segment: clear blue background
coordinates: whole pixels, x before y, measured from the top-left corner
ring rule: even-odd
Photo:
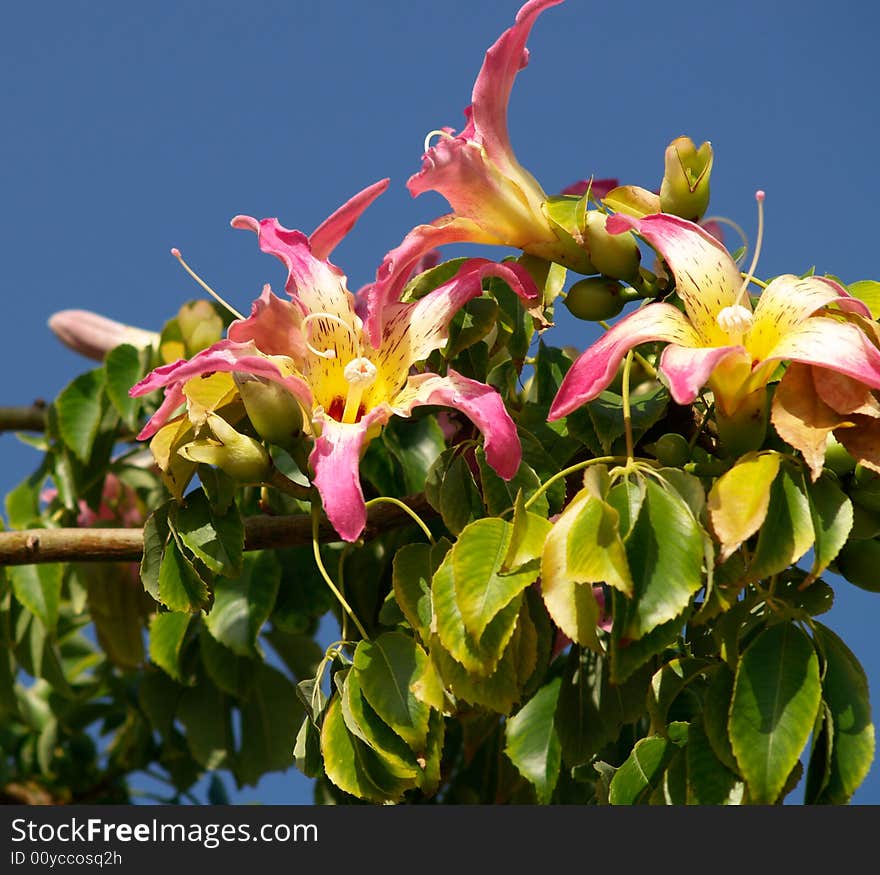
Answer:
[[[280,263],[258,252],[254,236],[229,229],[232,215],[277,216],[284,225],[309,232],[339,204],[369,183],[389,175],[392,185],[334,254],[354,290],[371,279],[382,257],[414,225],[447,211],[444,200],[432,192],[413,201],[403,183],[419,166],[425,133],[446,124],[458,128],[485,50],[513,20],[519,3],[462,0],[355,3],[350,0],[235,2],[228,0],[141,3],[101,0],[5,4],[0,31],[0,263],[2,270],[1,407],[51,397],[89,364],[58,343],[46,328],[47,317],[63,307],[87,308],[142,327],[159,328],[184,301],[202,294],[168,253],[173,245],[236,307],[244,312],[267,280],[279,291],[284,279]],[[712,212],[727,215],[754,233],[754,190],[766,189],[767,230],[758,276],[811,268],[851,281],[880,277],[874,254],[880,179],[876,164],[878,132],[876,39],[880,13],[868,2],[741,2],[734,4],[605,3],[570,0],[543,13],[530,37],[531,62],[515,85],[509,120],[517,156],[550,193],[591,174],[655,188],[662,177],[664,147],[678,134],[714,143]],[[836,605],[824,620],[842,636],[866,668],[875,699],[880,695],[880,652],[876,632],[880,598],[838,580]],[[309,802],[310,784],[293,769],[234,796],[234,801]],[[4,493],[37,465],[37,454],[8,434],[0,436],[0,492]],[[584,347],[595,335],[561,314],[552,340]],[[880,766],[875,766],[853,802],[880,803]]]

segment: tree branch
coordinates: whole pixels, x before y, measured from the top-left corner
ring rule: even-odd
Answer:
[[[56,528],[0,532],[0,567],[5,566],[62,562],[109,562],[140,561],[143,551],[143,530],[127,528]],[[306,514],[286,516],[256,516],[245,519],[245,551],[272,549],[303,545],[311,542],[311,516]],[[405,511],[391,504],[383,504],[371,509],[362,539],[370,540],[389,528],[414,523]],[[402,500],[422,517],[437,516],[422,493]],[[321,542],[340,541],[339,536],[325,518],[318,529]]]
[[[0,432],[7,431],[26,431],[41,432],[45,430],[46,424],[46,402],[37,399],[32,406],[6,407],[0,407]]]

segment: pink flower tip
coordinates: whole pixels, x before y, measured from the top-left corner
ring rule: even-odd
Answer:
[[[175,247],[170,250],[172,256],[179,259],[181,258],[181,254],[179,250]]]
[[[762,190],[757,190],[755,196],[757,201],[762,202],[764,201],[765,197],[765,192]]]

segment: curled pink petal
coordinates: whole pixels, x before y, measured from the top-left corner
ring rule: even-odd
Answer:
[[[508,480],[515,475],[520,465],[522,456],[521,445],[515,425],[506,409],[499,393],[492,387],[465,377],[450,368],[446,377],[430,374],[423,374],[412,377],[400,398],[395,400],[395,408],[405,413],[414,407],[424,405],[440,405],[459,410],[469,418],[483,435],[486,458],[489,464],[502,479]]]
[[[306,353],[306,345],[301,329],[303,317],[302,308],[291,302],[282,300],[272,293],[270,286],[266,284],[259,298],[253,302],[250,316],[244,320],[236,320],[230,324],[227,334],[230,340],[241,343],[252,341],[259,350],[268,355],[288,355],[301,362]]]
[[[324,512],[335,529],[345,541],[355,541],[362,533],[366,523],[366,509],[359,473],[359,465],[368,429],[372,426],[383,424],[391,414],[388,409],[376,408],[357,423],[342,423],[325,416],[317,418],[321,433],[315,442],[309,461],[314,473],[313,482],[321,496]]]
[[[687,319],[677,308],[665,303],[656,303],[637,310],[618,322],[576,360],[565,376],[550,408],[548,420],[553,421],[564,417],[578,407],[598,396],[612,381],[622,360],[629,350],[643,343],[653,341],[667,341],[686,347],[700,347],[700,339]]]
[[[702,387],[706,385],[712,373],[722,360],[734,354],[745,354],[742,346],[709,347],[695,348],[669,344],[661,354],[660,369],[667,381],[672,398],[680,405],[690,404],[697,398]]]
[[[314,257],[326,261],[340,242],[350,231],[361,215],[372,202],[387,189],[390,179],[385,178],[369,186],[351,198],[318,226],[309,237],[310,248]]]

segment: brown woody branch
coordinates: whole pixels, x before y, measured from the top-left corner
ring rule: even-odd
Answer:
[[[46,410],[47,406],[45,402],[38,400],[31,406],[0,407],[0,432],[7,431],[24,431],[43,432],[46,427]]]
[[[105,562],[140,561],[143,551],[143,530],[127,528],[58,528],[0,532],[0,566],[61,562]],[[312,542],[311,516],[301,514],[288,516],[256,516],[245,519],[245,551],[271,549],[303,545]],[[379,504],[371,510],[362,539],[370,540],[389,528],[413,522],[405,511],[391,504]],[[423,518],[437,515],[422,493],[402,500]],[[323,542],[339,541],[338,535],[324,518],[319,529],[319,539]]]

